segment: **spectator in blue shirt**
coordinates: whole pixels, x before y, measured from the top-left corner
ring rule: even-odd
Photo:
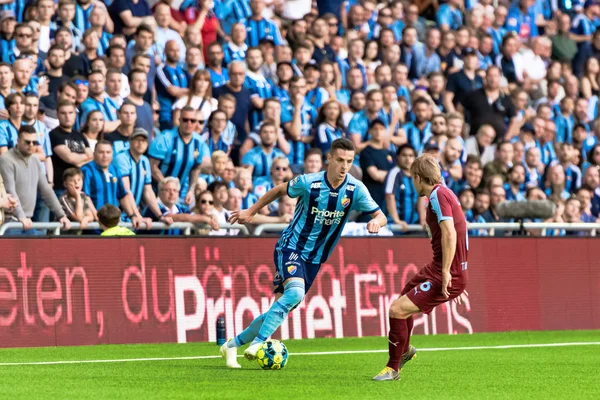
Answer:
[[[270,172],[269,172],[274,159],[278,157],[285,157],[284,153],[275,147],[277,139],[277,127],[272,122],[267,122],[261,125],[259,133],[262,145],[255,147],[246,153],[242,160],[242,164],[252,172],[253,180],[255,181],[261,177],[268,177]]]
[[[208,120],[207,127],[207,131],[203,134],[209,149],[209,153],[212,154],[216,151],[222,151],[228,156],[230,152],[232,143],[225,136],[228,121],[226,112],[219,110],[214,110],[211,114]],[[206,182],[209,184],[212,182]]]
[[[97,71],[92,71],[88,77],[89,87],[88,85],[89,91],[88,98],[80,105],[81,111],[78,118],[81,125],[86,121],[87,115],[90,111],[95,110],[101,111],[104,117],[105,124],[104,128],[105,132],[111,132],[117,129],[120,124],[117,114],[119,107],[105,92],[105,84],[106,80],[104,75],[100,71],[96,70]]]
[[[309,103],[306,97],[307,90],[306,81],[303,77],[294,77],[290,85],[290,101],[286,102],[282,104],[281,119],[281,124],[290,136],[291,151],[288,157],[293,168],[297,168],[302,165],[304,158],[304,153],[308,144],[313,141],[312,130],[317,117],[316,109]]]
[[[386,214],[390,223],[401,225],[405,230],[408,224],[415,224],[419,222],[419,218],[417,206],[418,196],[412,183],[412,177],[410,173],[410,167],[417,155],[415,149],[407,143],[398,147],[396,158],[396,165],[388,173],[385,179],[385,194]]]
[[[211,81],[213,89],[217,88],[226,84],[229,82],[229,76],[228,69],[223,67],[224,57],[224,53],[221,44],[215,41],[208,46],[207,51],[207,69],[209,72],[211,77]]]
[[[247,37],[246,42],[249,47],[258,47],[260,40],[265,39],[272,40],[276,47],[284,43],[278,27],[273,21],[267,19],[262,16],[265,5],[265,0],[250,0],[250,6],[252,14],[249,18],[243,21],[247,31]]]
[[[404,29],[402,37],[401,54],[400,62],[408,67],[408,79],[415,80],[420,78],[419,73],[425,57],[425,46],[417,40],[417,30],[413,27],[409,26]]]
[[[431,124],[430,120],[432,113],[431,105],[427,99],[421,97],[416,100],[413,106],[413,112],[415,117],[414,121],[406,123],[403,127],[408,143],[419,152],[422,152],[423,147],[427,138],[428,138],[432,135],[431,130]]]
[[[258,197],[253,193],[253,189],[252,172],[245,168],[241,168],[237,173],[235,180],[235,185],[240,191],[242,195],[242,200],[241,209],[248,209],[258,201]]]
[[[486,222],[485,218],[481,215],[476,215],[473,208],[475,204],[475,193],[474,189],[470,188],[465,188],[458,194],[459,200],[467,222],[482,223]],[[487,236],[487,231],[482,229],[478,230],[473,229],[468,231],[468,236]]]
[[[172,110],[173,104],[177,98],[188,95],[189,91],[188,84],[188,78],[186,72],[179,63],[179,46],[176,41],[168,40],[165,46],[165,54],[166,60],[165,64],[158,67],[157,71],[156,90],[159,104],[161,108],[159,122],[161,130],[173,128],[172,118],[173,116]]]
[[[142,217],[136,205],[131,193],[125,189],[122,178],[118,171],[117,167],[112,163],[113,159],[112,145],[107,141],[102,140],[98,142],[94,152],[94,160],[81,168],[84,178],[83,192],[87,194],[98,209],[106,204],[110,204],[116,206],[121,206],[136,228],[143,222],[151,225],[151,221]]]
[[[366,98],[366,107],[365,109],[354,114],[348,125],[348,133],[359,153],[367,144],[365,142],[369,140],[368,128],[372,121],[376,119],[382,119],[385,123],[387,120],[383,110],[383,95],[381,91],[382,90],[375,89],[368,91]]]
[[[592,39],[592,36],[596,30],[596,19],[600,14],[600,6],[597,0],[586,0],[584,6],[584,13],[579,13],[572,19],[571,34],[571,39],[577,43],[580,49],[585,43],[589,43]]]
[[[316,129],[314,142],[314,146],[322,151],[323,154],[328,153],[334,140],[345,137],[345,131],[342,120],[342,111],[340,103],[335,99],[330,99],[320,109],[316,122]]]
[[[194,189],[200,175],[200,168],[203,162],[208,165],[210,156],[209,150],[205,141],[198,133],[194,132],[194,128],[198,122],[197,111],[190,107],[184,107],[181,112],[179,127],[165,131],[152,142],[147,153],[151,163],[153,181],[158,182],[162,181],[165,177],[172,176],[178,177],[182,185],[180,201],[185,201],[188,205],[193,202],[194,194]]]
[[[321,82],[320,80],[321,76],[320,67],[316,63],[312,62],[305,66],[304,73],[307,86],[307,91],[306,98],[310,104],[312,106],[317,110],[319,110],[323,104],[330,98],[329,92],[324,88],[320,86]]]
[[[224,62],[228,65],[232,61],[244,61],[246,58],[246,54],[249,46],[245,43],[247,36],[245,25],[239,22],[233,25],[231,33],[231,41],[227,42],[223,45],[224,58]]]
[[[250,114],[250,126],[253,127],[257,126],[263,119],[262,108],[263,110],[265,100],[273,96],[273,83],[265,77],[261,72],[261,68],[264,63],[262,52],[259,48],[253,47],[248,49],[246,56],[247,69],[244,83],[244,87],[251,91],[250,100],[253,106],[253,110]]]
[[[515,32],[520,39],[524,42],[527,42],[530,38],[538,36],[538,29],[536,23],[536,16],[533,7],[530,8],[531,0],[519,0],[518,5],[513,5],[509,8],[505,27],[508,32]]]
[[[9,115],[8,119],[0,121],[0,155],[15,147],[17,143],[19,129],[22,123],[22,119],[25,111],[24,102],[25,97],[20,93],[13,93],[6,97],[5,104]]]
[[[348,58],[338,61],[341,78],[341,84],[342,88],[348,88],[347,81],[346,81],[348,72],[353,68],[358,68],[358,69],[362,75],[364,88],[366,88],[367,76],[366,68],[363,62],[362,57],[364,56],[365,46],[364,40],[356,39],[350,42],[348,46]]]
[[[449,0],[446,4],[442,4],[439,8],[437,12],[437,23],[439,28],[444,32],[450,30],[455,30],[463,25],[463,16],[462,12],[459,8],[463,5],[461,0]]]
[[[503,185],[506,193],[506,201],[521,201],[525,200],[525,193],[524,189],[525,177],[525,169],[523,165],[519,164],[515,164],[508,170],[507,177],[507,182]]]

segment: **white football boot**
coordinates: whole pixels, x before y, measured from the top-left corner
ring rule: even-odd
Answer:
[[[227,341],[221,346],[220,351],[221,356],[226,360],[226,366],[229,368],[241,368],[241,365],[237,361],[237,347],[233,347],[229,348],[227,345],[229,341]],[[229,340],[234,340],[233,338]]]

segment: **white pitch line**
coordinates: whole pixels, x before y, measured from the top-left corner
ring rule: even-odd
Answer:
[[[49,365],[75,364],[96,363],[113,363],[136,362],[159,361],[191,360],[210,359],[217,359],[221,356],[181,356],[179,357],[164,357],[142,358],[120,359],[90,360],[70,360],[52,361],[30,362],[0,363],[1,366]],[[565,343],[527,344],[489,346],[457,347],[433,348],[417,348],[418,352],[451,351],[488,350],[504,349],[527,348],[558,347],[600,345],[600,342],[568,342]],[[389,350],[382,349],[380,350],[354,350],[342,351],[289,353],[292,356],[308,356],[331,355],[337,355],[375,353],[387,353]],[[237,357],[243,357],[241,354]]]

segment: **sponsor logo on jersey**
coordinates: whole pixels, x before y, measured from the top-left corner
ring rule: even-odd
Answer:
[[[315,182],[311,184],[311,189],[314,188],[314,189],[321,188],[321,182]]]
[[[349,191],[353,191],[355,190],[355,186],[353,185],[347,185],[346,190]]]
[[[338,193],[336,192],[330,192],[330,197],[338,197]]]
[[[315,223],[327,225],[339,224],[341,222],[341,218],[345,215],[345,212],[337,210],[333,211],[325,210],[321,210],[317,207],[312,207],[311,211],[311,215],[315,215]]]

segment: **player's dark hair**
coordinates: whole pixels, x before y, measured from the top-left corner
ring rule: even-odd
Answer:
[[[111,204],[107,204],[98,210],[97,216],[98,214],[98,220],[100,223],[108,228],[114,227],[118,225],[121,219],[121,210],[117,207]]]
[[[333,153],[334,151],[339,149],[339,150],[356,152],[356,150],[354,144],[348,139],[344,138],[340,138],[333,141],[331,146],[330,153]]]

